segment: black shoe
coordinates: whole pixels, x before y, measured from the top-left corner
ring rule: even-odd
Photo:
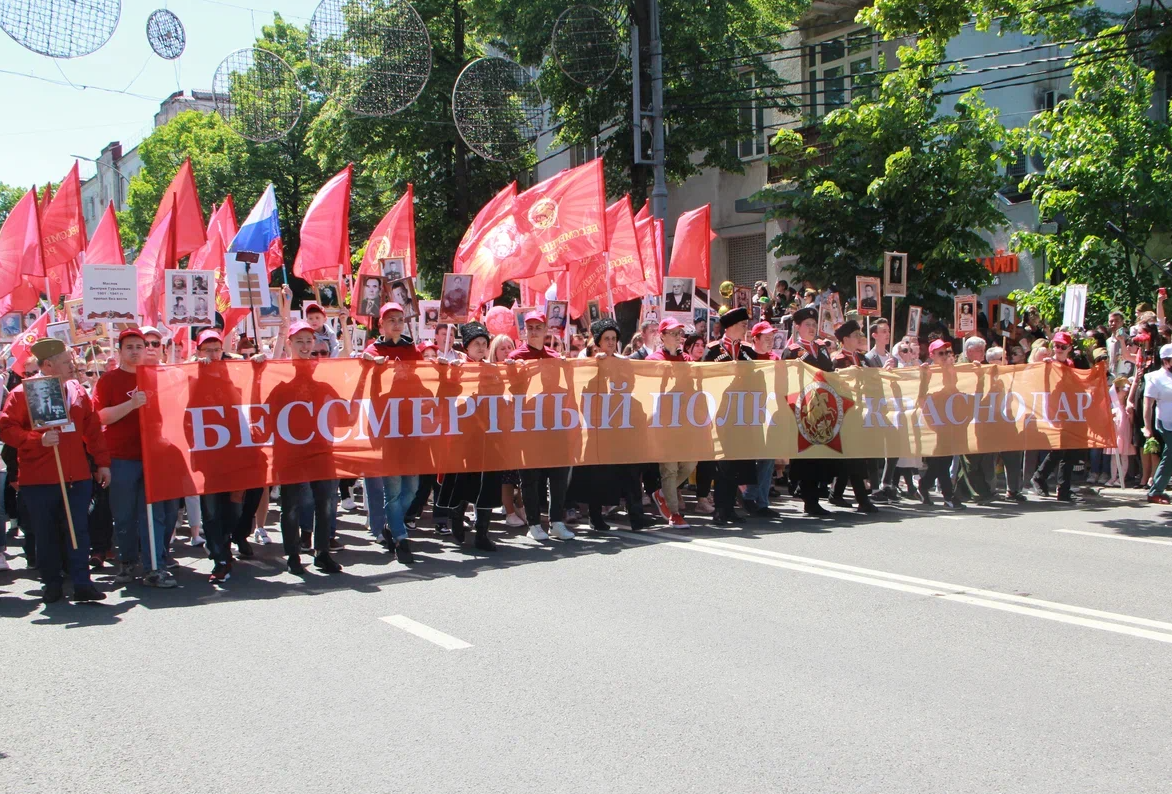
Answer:
[[[289,572],[295,575],[305,575],[307,571],[304,565],[301,561],[299,554],[289,556],[288,561],[288,568]]]
[[[611,526],[604,521],[599,520],[591,523],[592,531],[607,532],[611,531]]]
[[[97,590],[92,584],[79,587],[75,587],[73,595],[71,600],[76,603],[93,602],[101,601],[106,599],[106,594]]]
[[[868,514],[879,512],[879,508],[870,500],[860,502],[860,503],[856,509],[856,512]]]
[[[50,604],[59,601],[63,596],[63,585],[59,582],[45,584],[42,596],[44,604]]]
[[[776,511],[768,507],[759,507],[754,511],[754,515],[757,517],[770,519],[779,517],[780,514]]]
[[[730,525],[736,523],[736,516],[732,511],[718,510],[712,515],[711,523],[715,524]]]
[[[310,532],[302,532],[300,536],[300,549],[303,553],[311,550],[312,540],[312,536]]]
[[[242,539],[237,543],[240,558],[250,559],[256,555],[255,554],[251,545],[247,539]]]
[[[331,538],[328,545],[329,550],[333,551],[340,550],[345,546],[336,538]]]
[[[466,530],[463,517],[462,515],[458,519],[453,521],[451,527],[451,533],[459,546],[464,544],[466,537]]]
[[[320,570],[327,573],[342,573],[343,567],[339,564],[327,552],[316,555],[314,562],[314,566]]]
[[[847,508],[852,507],[852,503],[843,496],[839,495],[835,495],[828,500],[830,504],[840,507]]]
[[[1044,480],[1042,480],[1036,473],[1031,479],[1031,484],[1035,494],[1041,497],[1049,497],[1051,494]]]
[[[1025,495],[1018,491],[1008,491],[1006,495],[1006,500],[1020,503],[1024,503],[1028,501]]]
[[[487,527],[477,529],[474,542],[474,547],[479,550],[490,552],[498,550],[497,545],[493,542],[489,536]]]
[[[1065,494],[1059,494],[1056,496],[1056,500],[1062,502],[1070,504],[1071,503],[1075,503],[1079,501],[1076,497],[1069,493]]]
[[[222,584],[230,579],[231,571],[231,565],[227,563],[216,563],[209,578],[209,582],[215,584]]]
[[[409,545],[409,540],[404,538],[394,545],[395,554],[398,562],[405,565],[411,564],[415,562],[414,558]]]
[[[819,503],[815,502],[805,507],[804,511],[806,515],[816,517],[832,516],[832,512],[822,507]]]
[[[901,497],[897,489],[891,486],[884,486],[876,495],[877,497],[881,497],[885,499],[889,502],[894,502],[899,501]]]
[[[944,506],[953,510],[962,510],[967,509],[967,506],[957,498],[944,500]]]
[[[921,503],[929,506],[933,504],[931,497],[927,488],[922,483],[918,485],[917,489]]]

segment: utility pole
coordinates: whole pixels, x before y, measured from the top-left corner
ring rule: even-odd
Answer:
[[[660,0],[646,0],[646,22],[650,38],[650,62],[649,66],[651,110],[646,112],[643,102],[640,34],[638,20],[632,20],[631,33],[633,129],[634,141],[634,162],[638,165],[651,165],[653,172],[653,185],[651,193],[651,208],[653,217],[662,221],[666,220],[668,190],[666,186],[663,87],[662,44],[660,34]],[[650,159],[644,158],[642,137],[645,119],[650,121],[652,145]],[[666,240],[659,241],[666,249]]]

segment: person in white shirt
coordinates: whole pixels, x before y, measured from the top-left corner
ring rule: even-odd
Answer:
[[[1162,454],[1152,479],[1147,498],[1150,503],[1169,504],[1170,499],[1163,493],[1172,477],[1172,404],[1172,344],[1165,344],[1160,350],[1161,368],[1144,375],[1144,420],[1143,435],[1147,438],[1159,437],[1163,443]]]

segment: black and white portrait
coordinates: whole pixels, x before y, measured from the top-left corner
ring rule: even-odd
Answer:
[[[678,313],[691,312],[695,280],[691,278],[680,278],[666,277],[663,281],[664,286],[663,297],[663,310],[667,313]]]
[[[38,377],[24,380],[23,384],[32,427],[36,429],[65,425],[69,423],[69,419],[63,383],[58,377]]]
[[[381,304],[383,289],[383,279],[378,276],[365,275],[360,277],[357,301],[357,315],[377,318]]]
[[[416,318],[418,314],[417,296],[415,292],[413,278],[402,278],[389,284],[389,300],[400,304],[404,312],[404,317],[409,320]]]
[[[449,274],[444,275],[441,293],[439,319],[442,324],[462,324],[466,322],[468,317],[472,276],[465,274]]]
[[[392,281],[398,280],[403,278],[405,273],[404,262],[403,258],[387,258],[380,261],[383,280]]]
[[[907,254],[896,252],[885,252],[884,281],[883,289],[888,296],[905,297],[907,293]]]
[[[326,315],[337,314],[340,312],[340,291],[337,281],[329,280],[314,281],[315,297]]]

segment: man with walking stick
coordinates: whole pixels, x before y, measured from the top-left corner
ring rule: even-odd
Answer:
[[[88,563],[89,545],[87,509],[90,501],[94,478],[103,489],[110,484],[110,458],[102,433],[101,423],[88,396],[78,383],[71,379],[72,363],[68,350],[60,340],[48,338],[36,342],[31,349],[45,378],[58,378],[69,422],[59,427],[45,427],[38,421],[35,426],[26,395],[27,380],[11,392],[0,415],[0,440],[17,450],[19,465],[19,486],[35,534],[45,604],[56,602],[63,596],[62,547],[64,543],[75,602],[101,601],[106,596],[92,585]],[[98,470],[92,475],[87,453],[94,459]],[[46,388],[41,395],[58,392]]]

